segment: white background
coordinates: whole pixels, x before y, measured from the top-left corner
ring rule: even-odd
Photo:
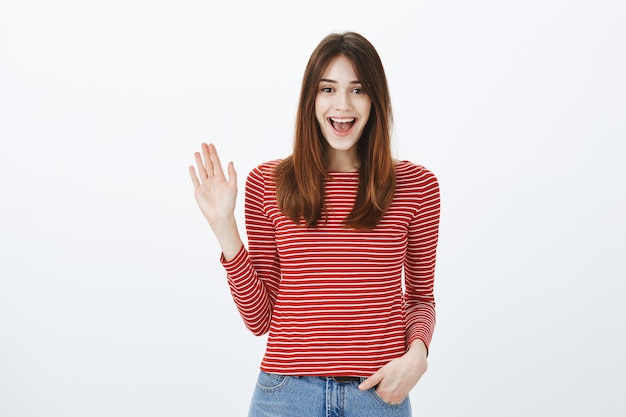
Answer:
[[[230,297],[215,240],[195,204],[187,169],[202,140],[216,143],[224,161],[235,160],[241,191],[246,173],[260,162],[289,155],[300,81],[308,56],[324,35],[337,30],[355,30],[365,35],[379,50],[390,84],[396,119],[395,156],[428,166],[439,177],[442,193],[442,218],[437,273],[438,323],[431,349],[429,371],[411,394],[415,416],[626,416],[625,386],[626,170],[626,4],[619,0],[337,1],[140,1],[1,0],[0,9],[0,411],[1,417],[78,416],[245,416],[265,341],[246,331]],[[236,213],[243,227],[241,204]]]

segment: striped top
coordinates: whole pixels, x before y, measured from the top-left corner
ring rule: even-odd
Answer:
[[[439,189],[436,177],[424,167],[405,161],[396,163],[396,191],[390,208],[373,230],[361,231],[345,228],[342,223],[353,207],[358,185],[358,173],[331,173],[325,185],[328,216],[321,219],[317,227],[311,228],[297,225],[278,210],[272,174],[278,160],[259,165],[249,173],[245,191],[245,214],[248,243],[231,261],[221,260],[226,270],[233,299],[247,327],[256,335],[269,334],[261,369],[267,372],[292,375],[355,376],[369,376],[389,361],[404,354],[408,344],[419,338],[429,345],[435,325],[435,307],[433,288],[439,217]]]

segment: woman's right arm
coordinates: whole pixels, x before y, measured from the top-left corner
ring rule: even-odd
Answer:
[[[194,188],[194,195],[202,212],[209,223],[222,249],[221,261],[228,275],[228,281],[233,299],[246,326],[255,335],[265,334],[269,329],[273,308],[281,277],[272,224],[263,216],[263,200],[264,184],[259,171],[255,170],[248,179],[246,190],[246,223],[250,222],[248,229],[248,241],[250,252],[246,250],[240,237],[234,215],[237,190],[236,175],[232,162],[228,164],[228,179],[224,174],[214,145],[202,144],[202,154],[195,153],[198,173],[192,165],[189,169]]]

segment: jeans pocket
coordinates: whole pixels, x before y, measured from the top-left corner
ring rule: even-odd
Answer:
[[[368,390],[377,401],[389,407],[400,407],[404,405],[407,401],[408,400],[408,396],[404,398],[401,402],[397,404],[393,404],[389,403],[382,398],[378,393],[376,389],[376,387],[375,387]]]
[[[288,379],[288,376],[260,371],[257,381],[257,387],[262,390],[267,391],[274,391],[279,389],[284,386]]]

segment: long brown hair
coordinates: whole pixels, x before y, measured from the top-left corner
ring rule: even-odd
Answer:
[[[315,115],[315,100],[323,73],[334,58],[343,55],[352,62],[356,76],[371,100],[371,108],[368,122],[357,144],[357,152],[359,160],[359,182],[356,199],[351,212],[344,221],[345,226],[357,229],[370,229],[376,226],[391,203],[395,189],[395,178],[394,161],[391,154],[391,134],[392,116],[390,96],[384,69],[379,56],[372,44],[362,35],[352,32],[330,34],[321,41],[312,53],[304,73],[296,119],[294,147],[292,155],[284,159],[275,169],[277,204],[282,213],[298,224],[303,223],[309,227],[316,226],[325,210],[324,183],[329,176],[327,165],[328,144],[324,138]]]

